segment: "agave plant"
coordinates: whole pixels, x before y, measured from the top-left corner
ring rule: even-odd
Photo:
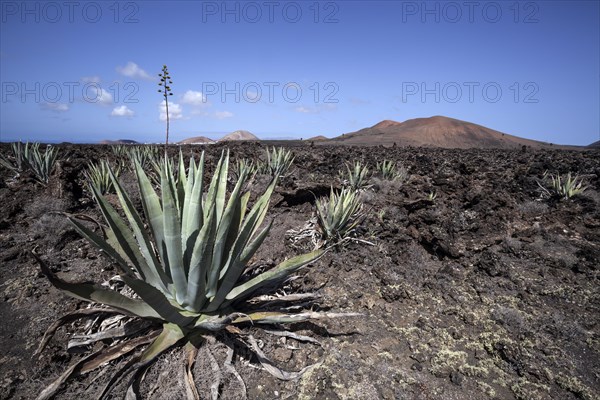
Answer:
[[[111,145],[111,149],[114,155],[119,158],[123,158],[128,156],[128,146],[126,145],[120,144],[118,145]]]
[[[437,195],[436,191],[432,190],[431,190],[428,195],[427,197],[427,201],[432,202],[434,202],[437,197]]]
[[[362,203],[357,192],[349,188],[344,188],[338,194],[331,188],[329,199],[318,199],[316,203],[317,215],[317,222],[321,236],[326,242],[335,243],[341,241],[350,236],[353,231],[360,222],[362,215]]]
[[[261,288],[279,282],[303,266],[316,260],[325,253],[321,249],[285,260],[274,268],[251,277],[245,273],[248,263],[265,240],[273,222],[262,227],[276,182],[276,176],[250,209],[248,205],[250,193],[241,191],[249,174],[248,169],[240,169],[240,174],[231,193],[226,195],[229,155],[222,155],[206,191],[204,185],[204,152],[198,164],[191,157],[187,173],[180,157],[178,180],[174,175],[172,164],[166,161],[162,163],[160,193],[156,192],[139,161],[134,164],[145,218],[148,228],[110,167],[109,174],[126,220],[121,217],[115,208],[105,199],[96,186],[92,185],[94,196],[108,226],[104,228],[105,238],[96,233],[74,218],[68,218],[79,233],[104,253],[114,262],[123,281],[136,294],[133,298],[96,284],[66,282],[56,277],[40,258],[36,256],[44,273],[55,287],[76,298],[102,304],[124,314],[160,322],[162,331],[135,344],[152,342],[146,349],[126,364],[130,372],[153,361],[160,354],[175,344],[188,343],[187,348],[196,346],[198,337],[239,323],[285,323],[337,316],[333,314],[310,312],[295,313],[259,310],[248,311],[246,301]],[[104,361],[116,358],[116,351],[109,348],[107,352],[90,359],[86,357],[78,367],[79,371],[86,372]],[[106,395],[123,374],[121,370],[102,391],[101,397]],[[59,385],[53,384],[51,389],[55,392]],[[52,390],[43,395],[52,395]]]
[[[12,155],[12,159],[7,156],[0,154],[0,164],[1,164],[10,169],[17,172],[23,172],[28,166],[27,159],[27,155],[29,151],[29,142],[24,145],[20,142],[13,142],[11,145]],[[36,144],[33,144],[32,147],[36,146]]]
[[[382,162],[376,164],[376,169],[383,179],[392,181],[405,182],[408,178],[408,171],[403,167],[398,168],[397,165],[390,160],[385,160]]]
[[[582,193],[587,190],[587,186],[583,186],[583,181],[577,175],[573,177],[570,171],[564,177],[559,174],[553,175],[555,174],[549,174],[550,182],[550,187],[555,195],[566,200],[574,196]],[[548,175],[545,171],[543,179],[547,180]]]
[[[294,158],[291,151],[287,150],[282,147],[277,148],[273,147],[270,151],[267,148],[266,153],[266,162],[262,166],[262,170],[261,172],[269,175],[273,177],[279,177],[284,175],[288,171],[291,166],[293,162]]]
[[[343,182],[349,187],[353,190],[356,191],[367,188],[368,186],[367,182],[368,178],[367,177],[369,170],[367,166],[360,163],[360,161],[356,161],[351,169],[350,165],[346,165],[347,171],[348,172],[347,179]]]
[[[111,149],[116,159],[117,164],[119,169],[123,171],[129,170],[131,163],[131,159],[129,153],[130,149],[129,145],[120,144],[118,145],[111,145]]]
[[[43,153],[39,148],[39,143],[27,143],[23,146],[21,142],[16,142],[11,145],[14,161],[5,156],[0,157],[0,163],[6,167],[17,172],[22,172],[29,170],[33,173],[36,179],[42,183],[48,183],[49,178],[54,167],[58,154],[57,148],[48,145]]]
[[[246,159],[239,159],[233,166],[231,172],[231,178],[235,181],[239,180],[240,176],[244,174],[246,175],[251,179],[257,172],[258,168],[253,161]]]
[[[39,144],[37,144],[26,156],[29,167],[34,173],[37,179],[43,183],[47,183],[55,164],[58,154],[58,152],[55,147],[47,146],[45,151],[43,154],[39,149]]]
[[[377,162],[376,167],[376,169],[379,173],[383,179],[392,180],[396,179],[397,172],[396,165],[390,160],[385,160],[381,163]]]
[[[160,160],[159,151],[158,147],[154,146],[133,146],[127,149],[127,154],[133,166],[136,163],[140,164],[143,169],[145,169],[152,166]]]
[[[85,173],[86,177],[91,185],[95,186],[98,192],[103,195],[109,193],[114,193],[114,188],[111,177],[111,169],[108,160],[104,159],[98,164],[90,162],[88,166],[88,169]],[[120,166],[118,166],[114,171],[114,175],[118,178],[120,174]]]

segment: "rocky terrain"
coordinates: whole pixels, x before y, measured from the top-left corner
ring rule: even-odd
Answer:
[[[232,362],[247,390],[232,372],[220,377],[220,397],[228,399],[288,399],[524,399],[590,400],[600,398],[600,152],[538,149],[446,149],[321,146],[294,146],[295,162],[290,175],[282,179],[273,197],[267,219],[277,221],[254,262],[264,269],[311,247],[310,243],[292,240],[289,230],[300,230],[313,215],[315,197],[328,195],[330,185],[341,187],[339,175],[347,163],[359,160],[372,166],[386,158],[406,167],[411,177],[404,185],[372,177],[371,187],[362,194],[366,216],[357,233],[357,239],[300,271],[285,287],[286,293],[318,292],[322,297],[309,306],[316,311],[359,312],[362,316],[291,325],[292,332],[317,338],[321,345],[273,335],[250,325],[241,328],[257,337],[264,353],[284,370],[297,371],[314,362],[318,365],[297,380],[281,381],[263,371],[254,354],[239,345]],[[48,283],[30,253],[35,248],[56,274],[67,280],[108,282],[116,273],[110,263],[74,231],[61,213],[82,214],[101,220],[101,216],[87,189],[83,173],[89,161],[114,157],[109,146],[59,146],[59,163],[46,187],[25,174],[20,176],[0,167],[0,347],[0,399],[32,399],[84,354],[67,352],[67,340],[83,330],[83,321],[61,327],[39,359],[32,356],[44,332],[59,316],[86,307],[87,303],[68,298]],[[150,368],[141,392],[145,399],[186,399],[186,392],[181,382],[184,357],[180,350],[171,351]],[[544,197],[538,183],[545,171],[580,174],[588,187],[587,192],[568,200]],[[210,172],[224,147],[230,147],[232,158],[263,158],[265,148],[259,141],[180,147],[184,153],[205,151]],[[60,399],[92,399],[109,375],[111,364],[71,381],[56,397]],[[202,349],[193,371],[202,398],[209,398],[210,387],[216,378],[207,349]],[[218,337],[209,350],[219,365],[226,363],[228,347]],[[125,187],[135,193],[134,176],[127,172],[120,177]],[[0,152],[8,152],[8,145],[0,145]]]

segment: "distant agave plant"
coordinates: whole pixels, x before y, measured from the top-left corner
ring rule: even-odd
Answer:
[[[565,200],[567,200],[586,191],[588,186],[583,186],[583,180],[576,175],[574,177],[569,171],[564,177],[559,174],[549,174],[545,171],[541,182],[546,182],[546,186],[549,186],[552,194]],[[538,184],[545,192],[549,192],[545,185],[538,183]]]
[[[114,187],[112,182],[110,166],[108,160],[103,159],[98,164],[96,163],[90,162],[87,170],[85,173],[86,177],[91,185],[95,186],[96,190],[102,195],[114,192]],[[116,178],[120,175],[120,169],[118,166],[113,173]]]
[[[136,163],[140,164],[143,169],[147,168],[160,160],[159,153],[159,149],[155,146],[145,145],[143,146],[134,146],[128,147],[126,153],[132,165]]]
[[[273,177],[280,177],[284,175],[288,171],[292,164],[294,160],[294,158],[291,151],[287,150],[282,147],[277,148],[273,147],[271,150],[267,149],[266,152],[266,162],[262,166],[263,170],[262,172],[269,175]]]
[[[345,184],[350,188],[355,191],[366,189],[368,186],[368,176],[369,170],[367,166],[360,163],[360,161],[356,161],[352,167],[349,165],[346,166],[347,170],[347,180],[345,180]]]
[[[407,170],[403,167],[398,167],[393,161],[389,160],[385,160],[382,162],[376,164],[376,169],[382,178],[386,180],[395,181],[402,183],[408,180],[409,175]]]
[[[247,159],[239,159],[233,166],[231,172],[231,176],[233,180],[237,181],[242,175],[246,175],[250,178],[250,182],[254,176],[257,172],[258,168],[256,164],[252,161]]]
[[[58,153],[57,148],[48,145],[43,153],[39,148],[39,143],[31,143],[27,142],[24,146],[21,142],[16,142],[11,145],[13,159],[0,154],[0,164],[8,168],[17,172],[23,172],[27,170],[31,171],[39,182],[44,184],[48,183],[51,174],[57,159]]]
[[[318,199],[316,203],[317,211],[317,221],[321,237],[327,242],[334,244],[340,242],[350,236],[361,220],[362,214],[361,212],[363,205],[359,197],[358,193],[350,188],[344,188],[338,194],[331,188],[330,194],[329,198],[322,199]]]

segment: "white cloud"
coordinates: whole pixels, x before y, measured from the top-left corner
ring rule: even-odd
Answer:
[[[111,94],[105,90],[101,89],[99,89],[98,103],[102,104],[103,105],[109,105],[113,102],[113,98],[112,94]]]
[[[312,110],[306,107],[302,106],[298,107],[296,107],[295,110],[296,112],[305,113],[309,113],[313,112]]]
[[[134,78],[138,78],[142,79],[153,80],[153,79],[146,71],[139,67],[136,63],[130,61],[123,67],[119,66],[116,68],[117,72],[127,77]]]
[[[223,119],[230,118],[234,116],[234,114],[228,111],[218,111],[216,112],[215,113],[215,117],[219,119]]]
[[[130,117],[134,115],[134,112],[126,106],[122,105],[123,106],[116,107],[112,110],[111,115],[111,116],[124,117]]]
[[[58,113],[67,112],[69,109],[69,105],[64,103],[52,103],[46,102],[41,104],[41,109],[52,111]]]
[[[83,92],[84,100],[85,102],[98,104],[103,105],[109,105],[113,103],[113,98],[112,94],[105,90],[100,87],[100,85],[95,84],[91,84],[87,86]]]
[[[183,114],[182,109],[180,105],[176,103],[169,103],[169,119],[174,120],[183,118]],[[166,121],[167,117],[166,106],[166,102],[164,101],[159,104],[159,117],[161,121]]]
[[[189,104],[194,106],[205,107],[211,106],[211,104],[203,93],[199,91],[188,90],[184,94],[180,102],[184,104]]]

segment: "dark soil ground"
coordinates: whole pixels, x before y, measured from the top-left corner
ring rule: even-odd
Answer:
[[[277,222],[255,261],[267,267],[309,248],[309,243],[293,244],[285,232],[302,227],[314,214],[314,196],[327,195],[329,186],[341,186],[337,175],[347,162],[360,160],[373,166],[384,159],[396,160],[410,171],[411,180],[403,185],[373,179],[371,189],[362,194],[367,215],[357,234],[364,241],[351,243],[301,271],[296,279],[286,285],[288,292],[318,292],[322,297],[311,307],[338,312],[360,312],[363,316],[292,325],[289,330],[319,339],[324,346],[274,336],[254,326],[243,327],[263,344],[263,352],[284,369],[295,371],[315,362],[323,362],[296,381],[280,381],[262,370],[254,355],[240,347],[232,362],[246,385],[248,399],[600,399],[600,151],[491,150],[453,150],[408,148],[300,146],[291,148],[296,157],[292,174],[280,182],[268,215]],[[59,163],[47,186],[0,168],[0,398],[31,399],[83,355],[67,353],[67,339],[81,329],[81,322],[61,327],[39,359],[31,357],[46,329],[59,317],[88,304],[67,297],[49,284],[29,252],[34,248],[58,275],[67,280],[104,282],[116,274],[109,262],[84,240],[54,211],[101,216],[85,187],[83,173],[88,161],[113,156],[109,146],[60,146]],[[176,349],[165,355],[149,370],[141,391],[145,398],[186,399],[182,383],[183,353]],[[571,200],[541,199],[537,181],[546,170],[561,173],[572,172],[584,177],[589,189]],[[194,372],[202,398],[207,398],[215,376],[208,352],[222,365],[228,348],[220,341],[201,349]],[[110,365],[69,382],[57,396],[61,399],[91,399],[110,373]],[[221,399],[242,399],[241,382],[225,371],[221,380]],[[260,143],[229,144],[232,157],[261,157],[265,148]],[[208,164],[213,166],[225,144],[206,146]],[[132,175],[121,176],[125,187],[134,188]],[[431,190],[438,195],[433,202],[424,201]]]

